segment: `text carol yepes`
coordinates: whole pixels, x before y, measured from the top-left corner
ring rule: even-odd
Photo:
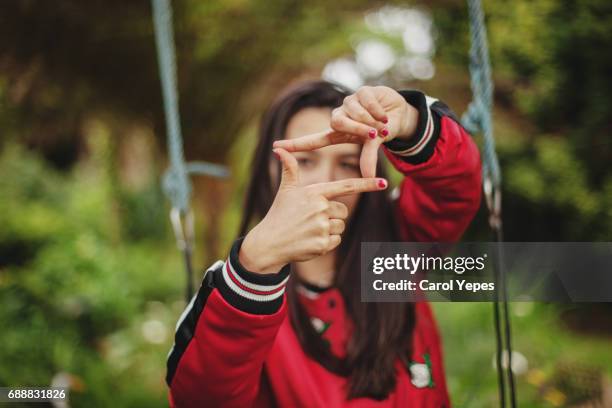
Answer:
[[[452,291],[456,289],[460,291],[468,291],[472,292],[487,291],[493,291],[496,285],[492,282],[480,283],[482,282],[469,282],[465,280],[455,279],[445,282],[433,282],[426,280],[421,280],[417,282],[403,279],[397,282],[384,282],[381,280],[375,280],[373,283],[373,289],[377,291],[413,291],[417,290],[428,291]]]

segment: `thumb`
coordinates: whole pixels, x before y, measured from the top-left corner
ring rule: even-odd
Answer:
[[[282,187],[293,186],[297,186],[299,181],[299,168],[298,163],[294,156],[284,149],[282,148],[276,148],[272,150],[281,162],[282,166],[282,171],[280,185]]]

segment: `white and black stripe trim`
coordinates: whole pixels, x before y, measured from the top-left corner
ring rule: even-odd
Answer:
[[[240,264],[238,255],[242,241],[241,237],[233,245],[228,258],[220,272],[220,276],[218,288],[225,300],[235,307],[243,311],[254,314],[273,314],[281,307],[286,284],[289,278],[289,265],[285,266],[279,273],[266,275],[258,274],[248,271]]]
[[[231,260],[228,258],[223,269],[223,277],[225,282],[228,287],[238,294],[253,301],[264,302],[275,300],[283,295],[285,290],[285,285],[288,277],[279,284],[268,287],[261,285],[254,284],[242,279],[235,271],[231,264]]]
[[[331,289],[331,287],[324,287],[320,286],[304,281],[296,281],[296,290],[302,295],[309,299],[315,299],[319,297],[323,293]]]
[[[166,382],[170,386],[180,360],[195,333],[197,324],[204,309],[209,296],[215,288],[219,291],[222,297],[232,306],[242,311],[253,314],[273,314],[279,310],[282,305],[285,288],[289,275],[289,264],[276,274],[266,275],[256,274],[246,270],[239,262],[238,255],[242,241],[241,237],[233,244],[228,261],[217,261],[206,271],[202,284],[181,315],[176,325],[175,342],[168,355]]]
[[[180,360],[195,333],[196,327],[207,300],[214,287],[214,275],[220,271],[223,265],[223,261],[218,261],[206,271],[201,285],[198,291],[193,297],[181,315],[176,325],[175,342],[168,355],[167,360],[167,366],[166,383],[170,386]]]
[[[406,100],[407,102],[418,110],[419,114],[416,131],[414,137],[409,141],[405,141],[397,139],[384,143],[388,150],[399,156],[408,163],[417,164],[427,161],[433,154],[435,145],[439,136],[440,128],[440,116],[432,109],[440,102],[436,99],[430,97],[419,91],[414,90],[398,91]]]
[[[231,273],[231,277],[229,276],[226,277],[231,280],[234,279],[238,280],[239,285],[249,292],[254,294],[265,295],[270,295],[274,293],[278,293],[285,286],[288,279],[288,276],[284,278],[281,282],[277,284],[263,285],[249,282],[241,277],[233,266],[230,258],[227,259],[226,266],[226,271],[228,275]]]
[[[320,293],[310,290],[304,286],[300,284],[296,284],[296,291],[307,298],[313,300],[313,299],[317,299],[320,295]]]
[[[435,125],[432,116],[430,107],[436,100],[427,96],[425,96],[427,104],[424,112],[426,119],[426,123],[424,131],[419,135],[415,136],[415,144],[407,149],[401,150],[394,150],[394,154],[395,153],[402,156],[414,156],[422,151],[431,137],[434,133]]]

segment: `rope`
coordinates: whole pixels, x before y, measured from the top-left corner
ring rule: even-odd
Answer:
[[[158,62],[166,122],[167,141],[170,161],[170,166],[163,176],[162,181],[162,188],[172,207],[170,216],[178,247],[183,252],[187,276],[187,300],[191,298],[193,292],[192,281],[192,267],[191,262],[194,237],[193,215],[190,209],[190,201],[192,189],[189,174],[201,174],[216,177],[228,177],[229,173],[224,166],[203,162],[197,162],[185,163],[181,131],[178,101],[174,41],[173,35],[172,12],[169,0],[151,0],[152,4]]]
[[[482,132],[484,139],[483,154],[484,152],[483,171],[484,177],[491,180],[494,188],[499,188],[501,184],[501,173],[495,149],[495,141],[493,135],[492,112],[493,98],[493,86],[491,75],[486,28],[480,0],[468,0],[468,7],[470,22],[471,45],[470,52],[470,66],[471,86],[473,98],[462,118],[463,125],[472,133]]]
[[[179,113],[176,78],[175,52],[173,35],[172,12],[169,0],[152,0],[154,22],[157,53],[165,112],[168,148],[171,166],[163,176],[163,188],[166,195],[171,202],[173,207],[184,213],[188,212],[191,193],[191,185],[188,174],[199,174],[222,178],[230,176],[228,170],[223,166],[211,163],[201,162],[185,163]]]
[[[492,118],[493,96],[493,86],[489,56],[487,36],[483,12],[480,0],[468,0],[468,10],[470,22],[470,35],[471,39],[470,56],[470,73],[473,98],[462,118],[463,125],[473,134],[481,132],[484,140],[483,153],[483,188],[489,213],[489,223],[494,235],[494,239],[497,243],[497,260],[494,267],[494,276],[496,284],[496,297],[493,303],[495,333],[496,339],[496,362],[498,377],[499,399],[502,408],[506,406],[506,392],[502,361],[502,356],[505,342],[507,368],[506,377],[508,382],[511,407],[516,407],[516,396],[514,380],[512,369],[512,353],[511,330],[507,298],[507,290],[503,265],[503,251],[501,245],[503,238],[501,196],[501,172],[496,152]]]
[[[176,67],[174,57],[175,53],[172,24],[172,14],[168,0],[152,0],[158,61],[164,104],[164,110],[166,119],[167,141],[171,166],[168,172],[164,177],[164,189],[174,208],[176,208],[187,213],[191,191],[191,184],[186,174],[178,106],[178,98],[176,88]]]

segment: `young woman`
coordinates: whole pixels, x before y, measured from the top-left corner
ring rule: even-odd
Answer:
[[[365,241],[431,241],[450,242],[458,240],[478,208],[480,200],[480,164],[478,151],[471,139],[444,104],[417,91],[398,91],[385,87],[363,87],[353,94],[326,81],[311,81],[289,89],[270,107],[262,122],[240,236],[233,245],[225,262],[217,261],[206,273],[202,284],[178,322],[175,344],[169,355],[167,379],[170,405],[180,407],[450,407],[445,381],[440,340],[428,303],[365,303],[360,300],[360,242]],[[404,176],[395,202],[389,197],[382,161],[383,153]]]

